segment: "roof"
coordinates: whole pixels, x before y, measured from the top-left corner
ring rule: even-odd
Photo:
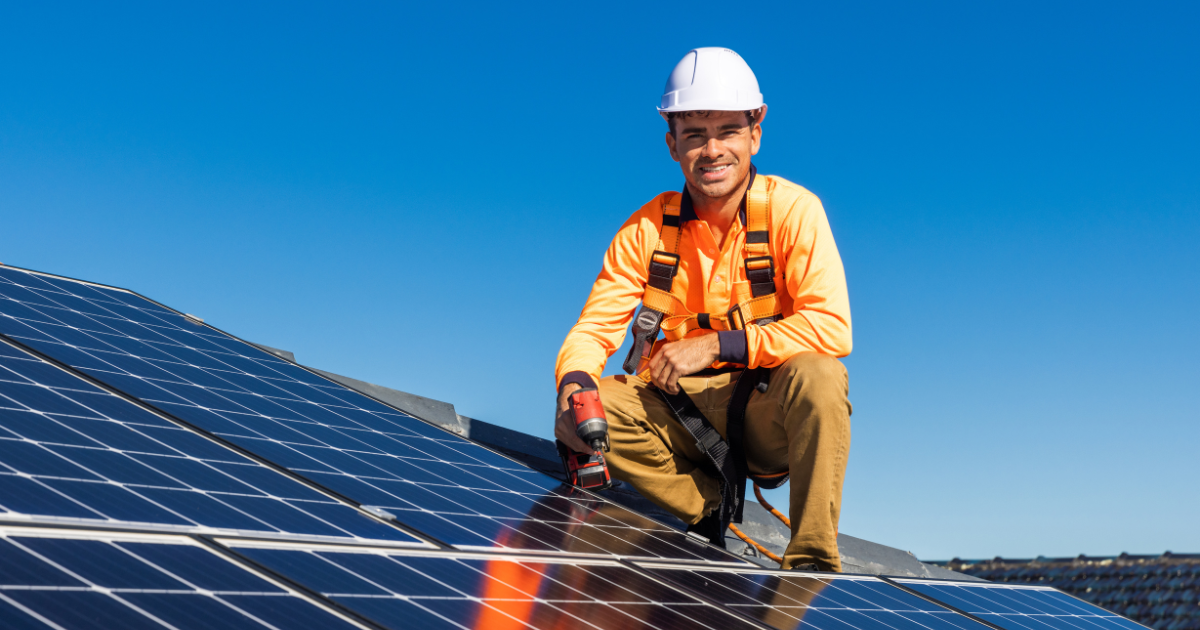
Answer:
[[[1085,556],[1058,558],[966,560],[956,559],[943,563],[949,569],[994,582],[1045,585],[1061,590],[1158,630],[1200,630],[1200,554],[1178,554],[1167,552],[1159,556],[1123,554],[1109,557]]]

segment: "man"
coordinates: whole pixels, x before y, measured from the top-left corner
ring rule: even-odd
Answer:
[[[717,47],[691,50],[671,73],[659,110],[670,126],[665,139],[671,157],[680,164],[686,183],[683,193],[663,193],[635,212],[614,237],[580,318],[565,340],[557,360],[558,401],[555,436],[578,453],[592,452],[575,434],[566,398],[578,388],[598,386],[610,427],[611,450],[606,456],[612,474],[688,524],[690,529],[723,546],[724,524],[716,517],[729,501],[729,479],[717,479],[707,453],[668,402],[689,399],[718,433],[744,455],[743,464],[750,477],[784,479],[789,473],[792,538],[784,556],[783,568],[841,571],[836,536],[850,436],[847,372],[838,360],[851,351],[851,324],[844,270],[821,203],[812,193],[779,177],[758,175],[750,160],[759,151],[767,109],[752,70],[735,52]],[[608,358],[620,345],[639,300],[644,304],[634,324],[635,348],[625,366],[636,375],[599,378]],[[739,417],[737,435],[727,433],[729,414]],[[661,328],[667,337],[650,346]]]

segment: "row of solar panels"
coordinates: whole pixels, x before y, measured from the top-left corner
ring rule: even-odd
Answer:
[[[419,545],[443,543],[459,548],[502,548],[730,562],[734,558],[616,505],[572,489],[478,445],[412,417],[139,296],[113,289],[0,267],[0,334],[97,381],[92,383],[13,346],[0,346],[1,417],[0,458],[13,472],[0,475],[0,503],[9,511],[33,516],[296,536],[382,540]],[[100,384],[133,398],[147,408],[105,390]]]
[[[910,592],[876,578],[817,577],[761,571],[738,558],[594,495],[583,492],[128,291],[0,266],[0,531],[0,628],[335,628],[339,627],[600,628],[793,627],[965,630],[992,624],[1011,630],[1113,630],[1131,623],[1055,591],[905,583]],[[975,615],[973,619],[913,595],[917,591]]]
[[[0,620],[5,628],[198,628],[248,629],[437,628],[762,628],[938,630],[984,630],[988,626],[931,601],[945,602],[1007,630],[1133,630],[1141,627],[1051,589],[910,580],[891,582],[868,576],[840,576],[664,563],[623,563],[615,561],[358,547],[81,530],[0,527]]]

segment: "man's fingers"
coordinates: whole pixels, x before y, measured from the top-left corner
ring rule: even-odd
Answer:
[[[679,379],[682,375],[679,369],[673,368],[666,378],[667,391],[673,394],[679,394],[679,388],[678,383]]]
[[[581,453],[590,454],[594,451],[583,440],[579,438],[575,430],[574,422],[569,413],[564,413],[559,415],[555,428],[555,436],[562,442],[572,450]]]
[[[657,385],[661,387],[664,385],[663,377],[664,371],[668,368],[668,364],[660,360],[657,366],[652,365],[650,369],[651,371],[651,380]]]

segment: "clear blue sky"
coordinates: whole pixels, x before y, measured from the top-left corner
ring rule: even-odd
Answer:
[[[307,364],[455,403],[460,413],[550,437],[554,355],[582,305],[613,231],[643,202],[683,180],[663,145],[664,124],[653,110],[671,67],[691,47],[727,45],[755,69],[770,108],[758,168],[807,186],[824,200],[848,272],[856,342],[848,364],[856,415],[841,531],[911,550],[925,558],[1181,552],[1200,552],[1200,49],[1196,3],[931,3],[899,8],[889,3],[627,4],[464,5],[445,3],[8,4],[0,21],[0,261],[132,288],[248,339],[292,350]]]

